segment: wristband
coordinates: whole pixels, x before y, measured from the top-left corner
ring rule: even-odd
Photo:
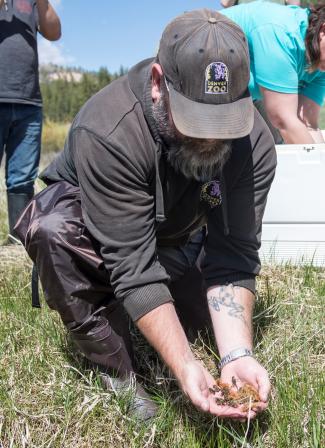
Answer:
[[[230,362],[242,357],[249,356],[253,357],[253,353],[252,350],[245,348],[239,348],[237,349],[232,351],[222,358],[218,364],[218,368],[221,370],[226,364],[230,363]]]

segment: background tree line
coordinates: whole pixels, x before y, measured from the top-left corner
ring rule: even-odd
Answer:
[[[122,66],[118,73],[111,74],[107,69],[103,67],[97,72],[89,72],[81,69],[69,68],[69,69],[50,65],[52,66],[44,66],[40,68],[40,80],[44,109],[44,115],[45,119],[55,122],[71,122],[84,103],[95,93],[107,85],[115,79],[123,75],[128,71]]]
[[[95,93],[120,76],[124,75],[128,69],[121,67],[118,73],[111,73],[104,67],[100,68],[98,72],[91,72],[78,68],[65,68],[52,65],[40,67],[40,82],[43,99],[44,119],[56,123],[70,123],[85,102]],[[317,4],[323,4],[323,0],[301,0],[301,6],[306,7]]]

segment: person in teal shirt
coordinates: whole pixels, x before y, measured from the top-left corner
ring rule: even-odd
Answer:
[[[325,142],[318,126],[320,110],[325,98],[325,6],[318,5],[305,9],[295,6],[286,6],[264,1],[243,4],[220,11],[240,26],[244,31],[248,41],[250,55],[251,73],[249,88],[254,101],[262,100],[268,118],[273,126],[279,130],[285,143],[304,143]]]

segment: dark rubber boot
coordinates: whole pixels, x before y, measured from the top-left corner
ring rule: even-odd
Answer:
[[[106,318],[102,316],[92,317],[90,328],[87,322],[76,328],[70,331],[70,335],[73,342],[81,353],[90,361],[95,364],[103,366],[107,371],[120,377],[128,376],[133,370],[131,359],[125,345],[123,338],[116,333],[111,326]]]
[[[129,331],[121,309],[118,307],[113,311],[97,316],[96,320],[92,320],[91,328],[88,326],[87,322],[75,329],[70,331],[70,335],[72,340],[79,350],[91,363],[91,367],[98,371],[99,377],[104,388],[112,391],[117,394],[130,394],[130,399],[129,414],[138,420],[144,422],[154,417],[157,413],[158,407],[137,381],[132,362],[132,355],[130,352],[131,344]]]
[[[9,226],[8,244],[19,244],[18,237],[14,229],[15,226],[20,216],[27,205],[32,198],[34,193],[25,194],[27,193],[7,193],[8,214]]]
[[[105,389],[112,391],[117,395],[120,394],[127,394],[129,397],[129,401],[128,414],[139,421],[144,422],[156,417],[158,412],[158,406],[137,380],[134,373],[125,378],[115,377],[104,371],[101,366],[97,366],[97,370],[102,384]]]

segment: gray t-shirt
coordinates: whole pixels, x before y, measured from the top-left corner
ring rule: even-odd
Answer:
[[[42,102],[39,84],[37,42],[38,16],[36,4],[36,0],[7,0],[8,11],[4,6],[0,9],[0,103],[13,103],[30,104],[41,106]]]

